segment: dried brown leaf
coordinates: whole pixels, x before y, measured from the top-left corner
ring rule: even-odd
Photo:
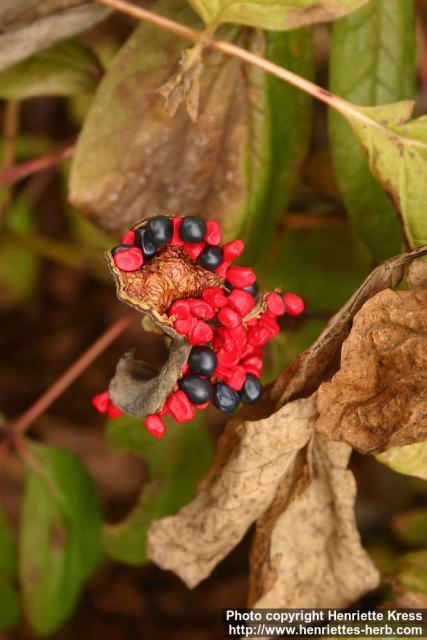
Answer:
[[[352,330],[342,348],[341,367],[331,381],[321,385],[318,392],[319,418],[315,427],[328,438],[345,441],[362,453],[370,453],[423,441],[427,436],[427,290],[397,291],[386,290],[379,293],[366,303],[354,318]]]
[[[46,49],[61,40],[77,34],[89,28],[107,16],[111,10],[104,6],[88,3],[84,0],[2,0],[0,8],[0,69],[4,69],[35,53]]]
[[[410,264],[407,270],[406,278],[407,284],[409,289],[421,289],[427,290],[427,260],[419,260]]]
[[[329,442],[315,433],[306,450],[301,453],[291,483],[289,477],[284,477],[272,505],[258,521],[251,554],[251,580],[249,605],[256,607],[345,607],[379,584],[379,574],[361,545],[355,520],[354,509],[356,486],[352,473],[347,469],[351,449],[343,443]]]
[[[250,526],[269,506],[283,477],[291,473],[300,449],[305,446],[311,435],[316,414],[314,397],[288,404],[275,414],[265,420],[231,423],[220,440],[216,460],[210,472],[201,485],[197,497],[177,514],[154,522],[150,527],[148,537],[148,556],[162,568],[173,570],[189,587],[193,587],[210,574],[214,567],[236,546]]]
[[[317,389],[320,383],[327,379],[338,369],[341,347],[342,343],[349,334],[354,316],[360,310],[367,300],[382,290],[395,287],[400,281],[404,274],[404,268],[417,258],[427,254],[427,247],[425,246],[413,251],[396,256],[384,262],[374,269],[359,288],[337,314],[330,321],[318,338],[310,348],[298,355],[278,379],[271,390],[271,398],[279,406],[296,398],[310,395]]]

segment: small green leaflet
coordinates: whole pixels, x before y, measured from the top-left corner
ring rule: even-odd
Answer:
[[[200,415],[192,422],[178,425],[170,422],[165,436],[160,440],[154,439],[145,429],[142,420],[124,416],[110,423],[106,432],[108,442],[115,450],[128,450],[142,456],[147,462],[149,473],[149,480],[143,488],[137,504],[126,519],[120,523],[106,526],[104,532],[104,546],[106,553],[117,560],[130,564],[140,564],[147,561],[146,550],[146,536],[149,525],[155,519],[172,514],[194,497],[198,481],[208,470],[213,458],[213,443]]]
[[[351,12],[366,4],[367,0],[218,0],[189,0],[190,4],[208,26],[216,25],[225,22],[238,23],[270,30],[286,30],[293,29],[310,24],[334,20]]]
[[[14,582],[16,578],[17,562],[15,545],[10,528],[3,510],[0,507],[0,631],[11,629],[17,624],[20,613],[20,605],[18,595],[14,587]]]
[[[26,442],[34,462],[27,469],[22,509],[19,548],[19,576],[23,593],[25,612],[33,629],[39,634],[49,634],[56,630],[72,612],[85,581],[97,566],[101,556],[101,515],[91,478],[76,456],[62,449]]]
[[[415,33],[414,4],[405,0],[372,0],[359,11],[334,23],[330,64],[330,88],[332,92],[353,103],[368,106],[379,105],[415,97]],[[348,211],[355,228],[378,262],[400,252],[402,241],[402,229],[392,202],[371,174],[365,157],[356,137],[352,133],[350,125],[340,113],[330,110],[331,145],[337,179]]]
[[[374,107],[357,107],[355,114],[347,112],[346,116],[364,149],[368,158],[370,170],[389,194],[395,203],[401,218],[405,235],[410,247],[415,248],[427,243],[427,216],[426,212],[427,192],[427,115],[408,122],[413,109],[413,104],[410,100],[399,103]]]
[[[427,480],[427,443],[417,443],[408,446],[391,448],[376,456],[377,460],[399,473]]]
[[[6,99],[15,99],[19,100],[46,95],[72,95],[77,93],[94,91],[102,74],[102,69],[98,60],[91,50],[81,43],[75,40],[68,40],[22,61],[6,70],[0,71],[0,97]]]

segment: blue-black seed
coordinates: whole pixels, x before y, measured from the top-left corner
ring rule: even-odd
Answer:
[[[217,355],[213,350],[207,347],[197,346],[192,349],[188,360],[190,367],[196,374],[204,376],[210,376],[214,374],[217,366]]]
[[[179,383],[180,388],[187,396],[190,401],[191,402],[196,405],[202,405],[211,400],[213,391],[211,383],[207,380],[201,378],[196,375],[188,375],[181,379]]]
[[[122,244],[124,245],[118,245],[114,247],[111,249],[111,253],[113,256],[118,252],[126,250],[133,247],[135,245],[126,244]]]
[[[258,282],[254,282],[253,284],[243,288],[243,290],[249,293],[254,297],[256,297],[259,291],[259,286]],[[232,291],[235,287],[230,282],[226,281],[226,285],[229,290]]]
[[[187,216],[182,219],[180,230],[180,236],[183,241],[187,243],[199,243],[204,241],[206,235],[207,229],[205,221],[201,218],[194,216]]]
[[[157,247],[151,242],[145,227],[135,230],[135,244],[141,248],[143,252],[144,257],[148,259],[152,258],[156,254]]]
[[[217,246],[207,245],[203,250],[199,257],[197,261],[200,265],[206,269],[214,271],[222,262],[223,260],[223,252],[221,247]]]
[[[235,410],[238,406],[240,402],[240,398],[238,393],[230,387],[224,383],[217,383],[214,388],[213,395],[213,402],[216,407],[223,412],[230,413]]]
[[[166,245],[171,241],[173,234],[173,227],[172,220],[166,216],[160,216],[154,216],[148,220],[146,227],[149,239],[154,245],[159,246]]]
[[[259,380],[255,376],[251,374],[247,374],[244,384],[240,392],[240,398],[243,403],[248,404],[254,404],[261,398],[263,391],[262,386]]]

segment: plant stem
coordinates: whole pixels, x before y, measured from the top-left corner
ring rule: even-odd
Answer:
[[[16,165],[8,166],[0,171],[0,186],[11,185],[20,180],[30,175],[41,171],[54,165],[55,165],[63,159],[71,157],[74,151],[75,143],[73,142],[65,145],[46,155],[26,161]]]
[[[61,394],[90,366],[94,360],[102,354],[107,347],[111,344],[127,329],[137,316],[133,313],[129,313],[113,323],[55,382],[46,392],[15,421],[11,425],[16,435],[24,433],[33,422],[56,401]]]
[[[247,63],[254,65],[298,88],[347,116],[351,116],[367,123],[372,126],[381,127],[381,125],[364,114],[353,104],[308,80],[262,57],[252,53],[241,47],[227,41],[217,40],[213,38],[206,38],[206,32],[196,30],[147,10],[128,3],[124,0],[95,0],[99,3],[112,7],[137,19],[145,21],[184,38],[197,42],[202,36],[205,41],[205,46],[216,49],[228,55],[236,57]]]

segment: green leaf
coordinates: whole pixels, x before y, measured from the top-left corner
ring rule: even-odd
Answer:
[[[305,25],[337,19],[357,9],[369,0],[242,0],[188,0],[193,8],[209,26],[224,22],[238,23],[265,29],[278,30],[285,30],[294,29]]]
[[[371,106],[394,102],[414,96],[416,79],[414,5],[406,0],[372,0],[359,11],[334,24],[330,68],[330,90],[355,104]],[[337,179],[354,226],[376,259],[380,261],[400,251],[402,238],[402,231],[394,206],[377,181],[372,177],[364,154],[348,123],[339,113],[330,111],[331,143]]]
[[[427,217],[425,213],[425,205],[427,194],[427,116],[407,122],[412,112],[413,104],[410,100],[398,103],[374,107],[343,107],[343,111],[367,154],[371,171],[394,201],[399,212],[406,239],[409,245],[414,248],[424,245],[427,241]]]
[[[140,564],[147,561],[146,550],[146,535],[148,527],[152,520],[174,513],[194,496],[198,481],[207,471],[213,459],[213,444],[200,415],[190,423],[180,425],[170,424],[167,432],[162,440],[156,440],[147,433],[141,420],[125,416],[111,423],[107,429],[107,440],[117,450],[130,450],[144,457],[147,463],[149,472],[149,482],[144,486],[136,506],[123,522],[105,527],[104,538],[105,553],[118,560],[130,564]]]
[[[0,97],[6,99],[16,99],[20,100],[45,95],[72,95],[78,93],[89,93],[94,91],[100,79],[102,71],[98,60],[89,48],[77,41],[70,40],[58,44],[50,49],[24,60],[6,70],[0,71]]]
[[[18,622],[20,614],[20,605],[19,598],[15,589],[14,589],[6,582],[5,582],[0,577],[0,632],[14,628]]]
[[[85,581],[97,566],[101,555],[101,515],[91,478],[76,456],[62,449],[27,443],[33,460],[26,474],[25,489],[22,506],[19,557],[19,575],[23,593],[25,611],[34,630],[40,634],[49,634],[56,630],[73,611]]]
[[[297,171],[307,151],[311,134],[312,98],[287,83],[253,68],[247,70],[247,77],[256,91],[250,131],[247,171],[249,178],[249,189],[248,196],[237,219],[233,235],[244,238],[246,243],[245,259],[249,262],[254,262],[268,252],[279,220],[290,197]],[[270,60],[310,80],[314,75],[314,60],[312,34],[308,29],[300,29],[289,33],[267,33],[266,38],[266,51],[260,53]]]
[[[16,576],[16,571],[17,565],[15,545],[10,528],[5,515],[2,509],[0,509],[0,631],[11,629],[17,624],[20,614],[20,605],[17,593],[13,586],[13,582]]]
[[[407,446],[391,448],[376,456],[377,460],[399,473],[406,475],[414,476],[422,479],[427,480],[427,443],[418,443]]]
[[[0,235],[0,308],[7,308],[24,303],[33,296],[37,284],[39,272],[38,268],[39,264],[37,259],[29,249],[13,246],[7,243],[2,243]],[[5,230],[14,233],[30,233],[35,228],[32,216],[31,204],[23,194],[13,199],[9,208],[5,222]]]
[[[427,509],[422,508],[397,514],[392,521],[392,527],[394,532],[399,538],[404,543],[412,546],[423,547],[427,546]]]
[[[267,242],[279,210],[284,206],[296,168],[306,149],[310,123],[310,99],[261,71],[215,51],[206,51],[203,58],[204,66],[200,82],[200,106],[198,120],[193,123],[182,104],[172,119],[165,113],[163,100],[157,91],[176,69],[184,42],[147,24],[140,24],[118,54],[100,85],[79,139],[72,165],[69,198],[78,209],[86,211],[105,229],[118,232],[145,216],[167,211],[179,211],[187,214],[198,213],[221,220],[226,239],[242,231],[246,239],[259,239],[260,220],[268,221],[262,235]],[[222,37],[236,39],[247,48],[307,75],[312,73],[312,52],[309,32],[267,35],[260,32],[222,27]],[[179,0],[166,3],[168,16],[192,26],[200,26],[193,12]],[[162,13],[163,4],[156,6],[156,11]]]

